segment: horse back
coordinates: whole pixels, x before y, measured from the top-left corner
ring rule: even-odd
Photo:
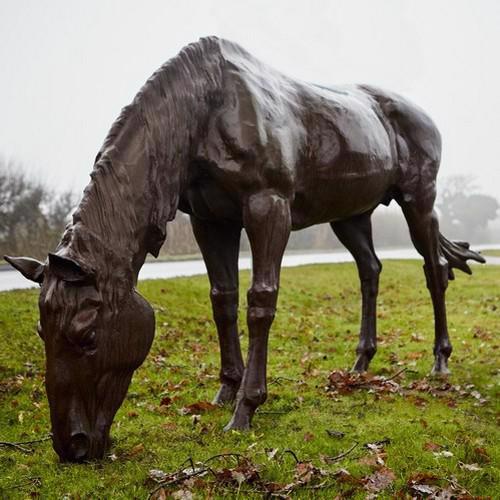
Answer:
[[[438,154],[435,127],[423,112],[398,96],[365,86],[323,87],[291,79],[258,60],[236,44],[220,39],[221,63],[224,68],[223,105],[212,114],[206,138],[200,145],[200,155],[210,159],[210,175],[220,187],[235,196],[264,189],[272,189],[291,199],[295,227],[302,227],[316,223],[341,219],[369,210],[386,199],[393,186],[401,186],[411,191],[407,178],[411,177],[410,166],[416,153],[435,158]]]

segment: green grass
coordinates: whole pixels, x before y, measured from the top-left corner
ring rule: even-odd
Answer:
[[[480,252],[485,256],[489,256],[500,257],[500,249],[486,249]]]
[[[349,482],[334,481],[329,489],[298,489],[291,496],[302,498],[334,498],[340,491],[363,499],[367,493],[359,482],[377,467],[369,462],[369,451],[361,445],[389,438],[383,458],[396,477],[379,498],[390,498],[397,492],[403,492],[410,477],[416,473],[433,473],[444,485],[453,480],[473,495],[498,497],[499,474],[498,387],[498,332],[500,328],[500,267],[475,267],[473,277],[461,275],[450,284],[448,295],[449,330],[455,348],[450,363],[453,385],[475,384],[463,398],[452,391],[439,398],[422,392],[417,395],[375,394],[365,390],[332,397],[324,391],[331,370],[348,368],[353,364],[359,317],[359,298],[357,272],[352,264],[310,266],[283,270],[278,313],[271,332],[268,399],[249,433],[225,433],[221,430],[230,417],[230,409],[218,408],[201,414],[200,421],[194,425],[192,417],[178,412],[188,404],[211,399],[217,389],[218,349],[208,301],[208,283],[206,277],[141,282],[140,291],[156,309],[157,329],[155,341],[146,362],[136,373],[126,399],[113,424],[113,457],[96,464],[60,465],[49,441],[34,444],[32,454],[0,446],[0,498],[27,498],[39,495],[43,498],[146,498],[155,485],[147,481],[149,469],[175,471],[189,458],[199,462],[219,453],[240,452],[260,468],[262,480],[288,484],[293,480],[294,458],[283,450],[291,449],[302,462],[308,460],[329,472],[345,468],[355,478]],[[49,433],[48,406],[43,386],[44,348],[36,333],[37,290],[0,293],[0,441],[18,442],[39,438]],[[372,364],[372,373],[389,376],[406,367],[400,383],[404,386],[427,375],[432,363],[432,311],[420,263],[386,261],[381,279],[378,316],[379,350]],[[208,483],[192,487],[198,498],[223,496],[229,492],[207,477]],[[324,456],[337,456],[357,442],[359,446],[335,464],[324,463]],[[244,484],[239,498],[263,497]],[[448,457],[437,456],[428,448],[435,444],[454,455]],[[242,298],[249,282],[249,273],[241,272]],[[212,461],[213,468],[232,467],[231,461]],[[487,400],[483,405],[469,393],[475,389]],[[346,433],[343,438],[332,437],[325,431],[334,429]],[[479,470],[466,470],[461,463],[478,464]],[[268,458],[265,450],[279,448],[273,460]],[[159,406],[164,396],[172,397],[172,405]],[[245,325],[240,321],[245,349],[247,337]]]

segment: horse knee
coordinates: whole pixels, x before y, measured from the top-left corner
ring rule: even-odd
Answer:
[[[382,264],[378,260],[373,260],[363,267],[360,271],[360,278],[362,291],[372,298],[376,297],[378,293],[379,276],[381,272],[382,268]]]
[[[238,306],[238,290],[228,290],[230,291],[223,290],[213,287],[211,290],[210,295],[212,306],[214,321],[218,324],[231,324],[237,322]]]

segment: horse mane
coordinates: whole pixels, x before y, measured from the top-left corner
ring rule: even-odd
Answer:
[[[70,253],[86,261],[109,259],[111,254],[120,262],[119,266],[127,268],[127,274],[133,274],[132,256],[137,254],[142,241],[137,238],[144,224],[148,225],[149,245],[146,250],[156,256],[166,237],[166,223],[175,217],[185,170],[183,166],[194,152],[193,147],[209,115],[209,111],[222,102],[222,68],[220,42],[216,37],[208,37],[188,45],[177,55],[161,66],[146,82],[129,105],[123,108],[119,116],[112,125],[96,158],[90,182],[85,189],[81,202],[73,215],[73,224],[67,229],[58,248],[69,247]],[[145,174],[145,193],[137,193],[137,187],[131,184],[125,148],[134,140],[144,141],[146,154],[142,164]],[[139,219],[144,210],[145,196],[151,204],[148,222]],[[109,268],[109,260],[102,267]],[[92,240],[93,248],[87,243]],[[95,247],[100,249],[97,256]]]

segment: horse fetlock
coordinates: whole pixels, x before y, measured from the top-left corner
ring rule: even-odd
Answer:
[[[221,383],[221,385],[217,393],[212,402],[213,404],[218,405],[223,405],[230,404],[234,403],[239,387],[237,386],[225,383]]]
[[[238,398],[238,405],[242,404],[246,406],[251,407],[255,409],[266,401],[267,397],[267,392],[265,388],[243,388]]]
[[[241,368],[233,368],[229,369],[225,368],[221,369],[220,374],[220,379],[221,383],[238,387],[240,386],[243,376],[244,371],[244,367],[242,365]]]
[[[377,349],[377,347],[375,343],[365,343],[363,342],[358,345],[356,349],[356,354],[365,356],[370,360],[373,358],[376,353]]]
[[[447,340],[445,341],[435,345],[433,351],[434,355],[436,356],[441,355],[445,357],[447,359],[449,358],[453,350],[451,343]]]

